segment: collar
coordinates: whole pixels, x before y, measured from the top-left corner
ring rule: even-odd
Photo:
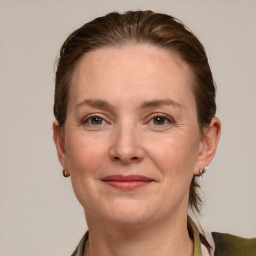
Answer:
[[[200,237],[198,229],[196,225],[190,217],[189,215],[188,217],[188,228],[190,235],[193,240],[194,244],[194,251],[193,256],[202,256],[201,245]]]

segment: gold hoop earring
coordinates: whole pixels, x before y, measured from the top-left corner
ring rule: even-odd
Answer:
[[[66,171],[64,168],[63,171],[63,176],[66,178],[70,176],[71,175],[67,172],[69,171]]]
[[[199,178],[202,179],[204,173],[206,173],[207,169],[207,167],[203,167],[205,168],[199,170]]]

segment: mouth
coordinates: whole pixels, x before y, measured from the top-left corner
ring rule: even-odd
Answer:
[[[110,175],[112,176],[108,176],[101,180],[104,182],[108,185],[118,189],[121,190],[131,190],[149,185],[149,184],[155,180],[152,179],[144,176],[138,175],[131,175],[127,176],[119,175]]]

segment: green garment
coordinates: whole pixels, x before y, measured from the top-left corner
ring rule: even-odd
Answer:
[[[71,256],[84,256],[84,251],[86,243],[86,240],[87,242],[89,236],[89,232],[87,231],[79,243],[76,249]]]
[[[212,234],[215,244],[215,256],[256,256],[256,238],[249,239],[247,238],[243,238],[236,236],[228,234],[213,232]]]
[[[215,232],[212,233],[215,245],[215,249],[214,256],[256,256],[256,238],[250,239],[243,238],[228,234],[224,234]],[[197,227],[190,217],[188,215],[188,228],[190,235],[194,242],[194,251],[193,256],[202,256],[201,247],[200,235]],[[89,236],[88,230],[71,256],[84,256],[84,250],[86,242]]]

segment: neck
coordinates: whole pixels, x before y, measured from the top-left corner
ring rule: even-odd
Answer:
[[[182,216],[177,216],[171,219],[169,218],[157,223],[134,227],[134,228],[104,223],[100,223],[99,221],[93,221],[93,216],[86,216],[89,229],[89,239],[86,247],[85,256],[131,256],[129,255],[138,256],[145,256],[143,255],[151,256],[155,255],[162,256],[193,256],[193,243],[189,235],[187,228],[187,216],[186,214]]]

